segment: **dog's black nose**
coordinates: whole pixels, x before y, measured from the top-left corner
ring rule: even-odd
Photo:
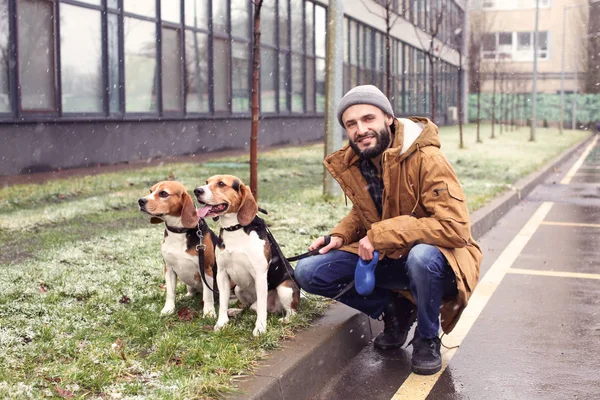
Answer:
[[[146,202],[147,204],[147,199],[143,198],[140,198],[138,201],[139,206],[141,207],[145,206]]]
[[[194,189],[194,193],[197,197],[198,196],[204,193],[204,189],[200,187]]]

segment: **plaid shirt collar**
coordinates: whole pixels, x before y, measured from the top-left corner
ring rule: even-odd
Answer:
[[[370,159],[361,158],[359,164],[361,173],[367,182],[367,188],[372,198],[379,213],[380,218],[382,214],[382,205],[383,183],[381,176],[378,172],[377,169]],[[381,167],[381,159],[380,161],[380,169]]]

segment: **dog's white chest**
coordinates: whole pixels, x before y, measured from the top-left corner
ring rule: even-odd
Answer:
[[[218,248],[216,254],[218,269],[224,269],[232,280],[239,286],[254,291],[254,282],[258,272],[268,270],[268,263],[264,254],[264,250],[265,242],[254,232],[247,234],[241,230],[234,232],[224,232],[223,237],[225,244],[225,249]]]
[[[198,275],[198,257],[190,254],[186,252],[187,248],[187,242],[185,234],[176,234],[169,232],[162,245],[162,254],[167,268],[172,268],[181,281],[188,285],[200,288],[202,283],[197,279]]]

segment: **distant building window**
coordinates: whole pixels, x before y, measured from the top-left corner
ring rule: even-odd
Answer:
[[[9,38],[8,9],[8,0],[0,0],[0,113],[12,111],[10,91],[9,68]]]
[[[533,61],[533,32],[500,32],[498,33],[487,33],[483,35],[482,42],[482,58],[488,60],[503,60],[526,61]],[[548,31],[539,32],[538,51],[538,59],[547,60],[550,56],[550,52],[548,36]]]
[[[156,74],[156,23],[145,21],[128,17],[124,17],[124,24],[125,54],[125,78],[126,112],[157,112],[156,96],[157,90],[156,83],[157,79]]]
[[[60,26],[62,101],[62,109],[64,113],[75,112],[94,112],[99,113],[103,111],[103,93],[101,35],[101,15],[100,11],[60,3]]]
[[[130,13],[153,18],[156,17],[156,2],[153,0],[152,1],[146,0],[123,0],[124,12]]]
[[[481,0],[481,7],[484,9],[504,10],[508,10],[529,9],[536,8],[536,0]],[[552,1],[550,0],[539,0],[539,4],[540,8],[550,8]]]
[[[195,28],[208,29],[208,4],[210,3],[205,0],[185,0],[185,22],[186,26]]]
[[[179,0],[175,1],[171,0],[161,0],[161,20],[165,22],[170,22],[180,24],[181,22],[181,15],[180,2]]]
[[[19,79],[21,99],[21,107],[23,111],[41,112],[56,111],[56,94],[54,38],[54,3],[46,1],[18,0],[18,40],[19,62]]]

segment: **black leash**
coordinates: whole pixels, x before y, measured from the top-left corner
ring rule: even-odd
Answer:
[[[208,226],[204,220],[200,219],[197,227],[196,234],[199,239],[199,244],[195,246],[198,253],[198,266],[200,275],[203,282],[213,293],[219,293],[215,286],[216,280],[216,268],[213,268],[213,283],[214,289],[209,285],[206,279],[205,272],[204,257],[204,253],[206,249],[206,246],[203,242],[203,236],[202,229],[203,225]],[[211,231],[212,232],[209,228],[209,235]]]

